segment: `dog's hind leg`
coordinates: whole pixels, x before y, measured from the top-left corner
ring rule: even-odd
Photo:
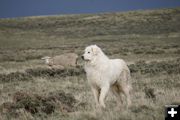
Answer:
[[[123,71],[122,72],[121,77],[121,81],[119,85],[121,86],[122,92],[124,94],[126,98],[126,102],[127,108],[131,105],[131,101],[130,94],[131,89],[130,76],[129,70],[125,70]]]
[[[131,104],[130,93],[129,85],[128,87],[126,84],[125,88],[124,86],[122,90],[124,95],[125,95],[126,99],[126,104],[128,108]]]
[[[118,106],[122,106],[120,105],[123,104],[122,95],[122,91],[120,87],[117,83],[117,81],[111,88],[112,93],[115,95]]]

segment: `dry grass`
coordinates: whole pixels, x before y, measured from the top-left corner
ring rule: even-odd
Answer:
[[[1,19],[0,22],[0,107],[0,119],[7,120],[13,119],[22,120],[39,120],[46,119],[55,120],[59,119],[68,120],[135,120],[143,119],[150,120],[159,120],[164,118],[164,106],[167,104],[180,103],[180,95],[179,91],[180,83],[180,61],[179,57],[180,45],[180,40],[179,7],[172,9],[167,9],[151,11],[138,11],[123,13],[113,13],[94,15],[76,15],[62,16],[40,17],[36,17],[13,19]],[[69,68],[65,70],[51,69],[47,68],[40,59],[43,56],[53,56],[63,53],[74,52],[81,55],[85,47],[91,44],[96,44],[101,47],[106,54],[111,58],[121,58],[128,62],[132,75],[132,83],[133,89],[132,96],[132,106],[127,110],[124,105],[117,107],[114,97],[110,92],[106,101],[107,108],[101,112],[95,108],[93,95],[87,82],[83,68],[83,63],[81,59],[78,60],[79,67],[73,68]]]

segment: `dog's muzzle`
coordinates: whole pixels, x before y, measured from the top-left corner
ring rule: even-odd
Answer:
[[[85,59],[84,55],[81,56],[82,60],[85,60],[83,61],[87,62],[91,60]]]

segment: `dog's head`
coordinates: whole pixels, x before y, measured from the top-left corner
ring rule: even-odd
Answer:
[[[84,54],[82,55],[82,59],[86,61],[91,61],[97,56],[98,56],[99,53],[100,55],[101,49],[96,45],[92,45],[87,47],[86,48]]]

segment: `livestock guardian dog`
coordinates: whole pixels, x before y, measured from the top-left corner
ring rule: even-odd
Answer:
[[[90,85],[92,89],[94,96],[96,104],[96,105],[100,106],[99,105],[103,108],[105,108],[106,107],[104,101],[104,100],[106,97],[109,90],[111,90],[114,95],[116,96],[118,104],[122,102],[122,96],[123,94],[126,98],[127,107],[131,104],[130,95],[131,86],[130,79],[130,71],[124,60],[120,59],[109,59],[102,51],[99,47],[95,45],[91,45],[91,46],[86,47],[85,52],[82,56],[82,58],[85,62],[85,66],[84,66],[87,78]]]

